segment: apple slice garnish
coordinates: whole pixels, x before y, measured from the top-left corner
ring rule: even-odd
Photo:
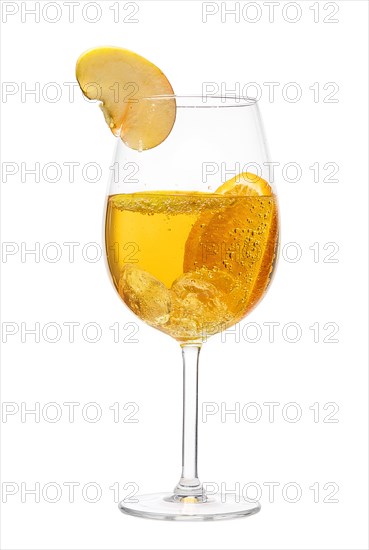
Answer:
[[[135,53],[128,50],[116,47],[99,47],[87,51],[80,56],[76,65],[76,76],[82,91],[87,98],[101,101],[101,107],[107,123],[114,135],[120,136],[124,143],[131,148],[140,151],[155,147],[165,140],[171,131],[175,121],[176,113],[176,103],[174,98],[166,97],[173,95],[173,88],[161,70],[149,61]]]

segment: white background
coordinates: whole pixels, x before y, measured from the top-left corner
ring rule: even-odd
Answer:
[[[271,23],[267,4],[260,2],[241,13],[240,21],[224,13],[225,3],[213,4],[219,11],[203,22],[201,2],[138,1],[137,23],[122,22],[134,9],[120,2],[119,22],[114,22],[113,1],[100,2],[101,20],[90,22],[98,12],[93,6],[83,13],[84,1],[76,3],[74,22],[68,22],[69,10],[64,2],[51,3],[38,22],[23,10],[34,7],[34,2],[2,2],[2,79],[8,83],[2,105],[2,160],[20,169],[2,184],[3,240],[14,255],[3,255],[3,331],[18,330],[3,346],[2,397],[9,415],[2,418],[2,487],[15,492],[2,505],[2,547],[8,549],[242,549],[367,549],[367,425],[366,304],[367,140],[367,30],[368,8],[367,2],[298,2],[286,11],[283,0],[275,8],[275,20]],[[258,342],[252,327],[244,338],[214,336],[203,348],[200,375],[200,401],[230,408],[255,402],[263,414],[257,423],[227,415],[223,423],[219,412],[200,424],[199,472],[203,481],[243,486],[251,482],[262,489],[262,513],[247,519],[201,524],[155,522],[121,515],[110,487],[119,482],[121,499],[129,493],[126,483],[138,484],[140,492],[171,490],[180,475],[181,361],[178,345],[168,337],[140,323],[121,303],[109,282],[103,261],[86,261],[86,243],[101,243],[101,230],[105,192],[114,142],[96,105],[85,102],[77,88],[70,99],[66,83],[73,83],[76,57],[87,48],[106,44],[126,47],[154,61],[167,75],[177,93],[201,93],[203,82],[225,83],[228,89],[256,82],[263,93],[260,102],[273,159],[283,165],[292,161],[301,165],[302,175],[296,183],[279,168],[276,173],[282,216],[282,249],[288,243],[297,243],[289,251],[292,258],[299,249],[302,258],[294,263],[282,256],[269,295],[239,328],[251,323],[262,331]],[[21,175],[21,161],[29,168],[36,164],[79,162],[74,183],[69,181],[66,165],[58,182]],[[21,327],[57,323],[64,329],[57,343],[22,334]],[[38,423],[32,415],[21,416],[22,401],[29,408],[55,401],[63,412],[59,422],[50,422],[55,409],[45,409]],[[83,339],[82,327],[90,322],[101,325],[102,338],[94,344]],[[81,416],[84,404],[95,401],[101,408],[102,418],[96,424]],[[80,169],[91,161],[103,167],[97,182],[85,182]],[[303,92],[299,101],[291,102],[282,90],[291,81]],[[292,344],[293,328],[283,339],[282,328],[289,322],[301,327],[301,340]],[[137,423],[122,422],[132,408],[122,409],[129,402],[138,403]],[[88,482],[101,489],[101,499],[93,504],[93,486],[83,499],[82,489]],[[40,243],[40,261],[30,254],[22,258],[21,249]],[[300,421],[289,422],[296,410],[281,410],[288,402],[295,402],[302,412]],[[56,242],[64,253],[58,262],[48,261],[54,251],[44,246]],[[40,483],[40,502],[20,491]],[[69,422],[66,402],[78,402],[74,422]],[[137,342],[128,342],[130,327],[124,323],[138,323]],[[325,323],[338,324],[337,342],[323,342],[333,328]],[[332,171],[329,162],[338,164],[337,182],[322,181]],[[74,344],[69,342],[66,322],[77,322]],[[265,322],[280,322],[271,344]],[[266,402],[278,402],[274,422],[270,422]],[[336,243],[335,262],[323,261],[334,248],[323,249],[325,243]],[[75,260],[69,263],[66,242],[76,242]],[[20,93],[40,83],[40,98]],[[74,502],[69,502],[67,482],[76,482]],[[273,503],[268,493],[267,482],[278,482]],[[111,405],[120,403],[120,422],[114,422]],[[115,343],[111,325],[120,324],[120,343]],[[337,403],[334,422],[323,422],[334,409],[326,403]],[[274,102],[264,82],[276,82]],[[314,182],[313,163],[320,163],[319,182]],[[337,486],[336,503],[323,501]],[[319,342],[314,342],[313,323],[320,324]],[[59,485],[62,491],[59,501],[49,503]],[[62,96],[53,103],[52,81]],[[302,494],[300,500],[291,503],[297,486]],[[313,484],[321,489],[314,502]],[[308,247],[319,247],[319,259]],[[292,24],[298,9],[302,18]]]

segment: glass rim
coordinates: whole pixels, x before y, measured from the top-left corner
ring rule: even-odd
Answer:
[[[176,100],[176,108],[231,108],[255,106],[260,101],[256,98],[241,96],[235,94],[229,95],[186,94],[185,94],[163,94],[159,95],[153,95],[141,97],[139,100],[151,101],[164,100]]]

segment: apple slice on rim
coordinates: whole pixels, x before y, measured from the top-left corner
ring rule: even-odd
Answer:
[[[76,76],[82,91],[87,98],[101,101],[101,107],[107,123],[114,135],[120,136],[123,142],[129,147],[140,151],[153,148],[165,140],[171,131],[175,121],[176,113],[176,103],[174,98],[164,98],[173,95],[173,88],[162,71],[148,60],[131,51],[116,47],[98,47],[84,52],[77,61],[76,68]]]

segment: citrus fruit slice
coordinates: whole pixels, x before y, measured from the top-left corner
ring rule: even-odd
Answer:
[[[84,52],[77,61],[76,68],[76,76],[82,91],[87,98],[101,101],[101,107],[107,123],[114,135],[120,136],[124,143],[132,149],[143,150],[152,148],[164,141],[171,131],[175,120],[176,112],[176,106],[175,99],[163,97],[173,94],[172,86],[160,69],[146,59],[128,50],[116,47],[99,47]]]
[[[270,185],[265,180],[258,176],[248,172],[244,172],[227,181],[218,188],[215,192],[217,194],[237,195],[246,196],[268,196],[272,195],[272,190]]]
[[[218,188],[213,196],[218,198],[218,208],[211,213],[205,212],[198,217],[186,241],[183,268],[184,272],[199,271],[206,268],[215,272],[224,272],[233,278],[236,291],[232,293],[232,304],[229,305],[234,314],[233,324],[245,316],[263,295],[269,282],[275,256],[278,236],[278,215],[276,198],[269,184],[261,178],[249,173],[243,173],[228,181]],[[225,295],[226,304],[229,298]]]

